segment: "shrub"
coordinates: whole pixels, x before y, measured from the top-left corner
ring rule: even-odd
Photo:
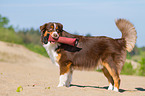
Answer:
[[[140,63],[139,74],[139,75],[144,76],[145,76],[145,58],[142,58],[140,62],[138,63]]]
[[[121,74],[128,75],[132,75],[136,73],[136,72],[135,68],[134,70],[131,63],[128,63],[126,62],[123,67],[121,73]]]
[[[0,28],[0,40],[3,41],[13,43],[22,44],[23,42],[22,38],[16,34],[14,30],[4,28]]]

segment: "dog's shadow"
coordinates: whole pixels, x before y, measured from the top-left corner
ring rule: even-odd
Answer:
[[[75,87],[86,88],[86,87],[90,88],[94,88],[105,89],[107,90],[108,88],[108,86],[103,87],[95,86],[85,86],[81,85],[71,84],[70,87],[75,86]]]
[[[137,89],[139,91],[145,91],[145,89],[140,87],[136,87],[138,88],[134,88]]]
[[[74,87],[87,88],[85,87],[91,88],[95,88],[108,90],[108,88],[109,86],[100,87],[98,86],[85,86],[81,85],[71,84],[70,87]],[[119,89],[119,92],[122,93],[128,91],[128,92],[139,91],[145,91],[145,89],[140,87],[134,89],[137,89],[135,90],[129,90]]]

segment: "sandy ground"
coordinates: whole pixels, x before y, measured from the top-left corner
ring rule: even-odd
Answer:
[[[121,81],[120,92],[109,91],[107,90],[108,84],[107,80],[103,74],[103,73],[92,71],[86,72],[88,71],[82,71],[84,72],[78,71],[74,71],[72,84],[71,87],[67,88],[65,87],[57,88],[58,81],[59,75],[59,68],[51,63],[51,61],[47,58],[32,52],[20,45],[12,44],[1,42],[0,43],[0,96],[145,96],[145,77],[135,76],[129,76],[121,75]],[[20,92],[16,92],[16,91],[19,86],[22,86],[23,90]]]

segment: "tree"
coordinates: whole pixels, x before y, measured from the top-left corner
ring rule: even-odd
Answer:
[[[30,44],[41,45],[40,38],[41,34],[38,29],[31,28],[29,29],[23,29],[18,31],[17,33],[23,40],[25,44]]]
[[[91,37],[91,34],[89,33],[85,35],[88,37]]]
[[[8,23],[9,23],[9,19],[6,17],[2,17],[0,14],[0,27],[7,27]]]

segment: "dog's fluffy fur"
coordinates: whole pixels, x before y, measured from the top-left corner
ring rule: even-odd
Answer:
[[[116,24],[119,29],[122,33],[122,38],[117,39],[113,39],[108,37],[103,36],[89,37],[82,36],[78,35],[73,35],[63,30],[63,25],[59,23],[50,22],[40,26],[41,34],[42,32],[41,39],[42,43],[51,59],[53,63],[54,63],[59,66],[60,70],[60,81],[58,87],[65,86],[69,87],[71,82],[72,74],[73,70],[77,69],[80,70],[93,70],[97,68],[101,68],[104,74],[108,80],[110,84],[108,90],[112,90],[117,91],[119,90],[120,80],[120,79],[119,75],[123,66],[125,62],[126,56],[126,49],[129,53],[134,47],[136,42],[137,35],[136,37],[136,31],[132,23],[131,24],[128,20],[122,19],[116,19]],[[48,42],[47,44],[43,44],[48,40],[43,38],[49,34],[56,39],[60,36],[64,37],[75,38],[79,39],[78,45],[76,46],[77,47],[64,44],[60,44],[56,42]],[[55,31],[55,35],[53,34]],[[57,38],[54,37],[56,36]]]

